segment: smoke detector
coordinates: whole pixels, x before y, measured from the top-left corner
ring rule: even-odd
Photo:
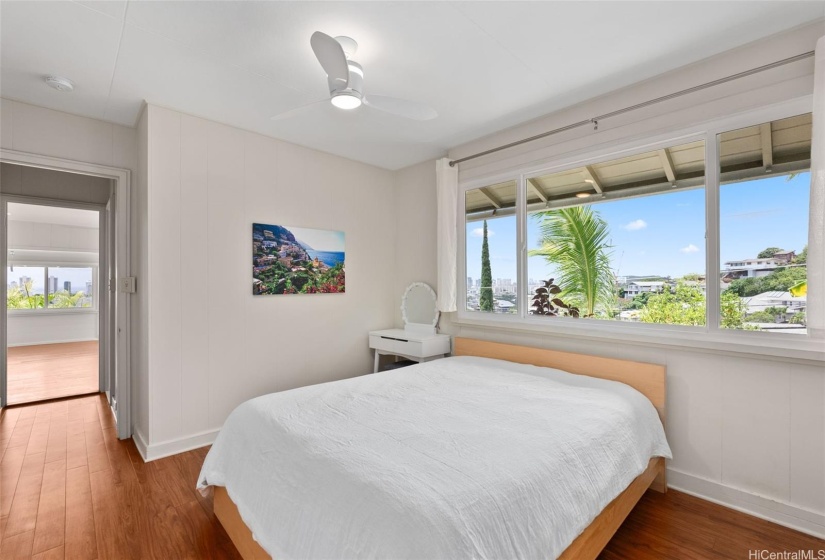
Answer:
[[[63,77],[49,75],[44,78],[47,85],[59,91],[64,92],[72,92],[74,88],[74,84],[68,79]]]

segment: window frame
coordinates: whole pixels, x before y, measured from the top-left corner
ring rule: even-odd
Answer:
[[[58,261],[33,261],[16,263],[15,266],[24,267],[44,267],[44,308],[17,309],[7,309],[8,316],[29,316],[55,314],[70,314],[74,313],[87,314],[95,314],[99,312],[99,285],[98,280],[99,276],[99,264],[95,263],[72,262]],[[56,268],[64,267],[67,268],[92,268],[92,287],[94,294],[92,307],[68,308],[57,308],[49,306],[48,299],[49,291],[48,287],[49,267]],[[6,266],[11,266],[8,262]]]
[[[623,341],[656,346],[689,347],[825,361],[824,339],[809,332],[805,335],[724,329],[720,325],[720,287],[718,282],[706,282],[706,323],[703,327],[652,324],[618,321],[588,320],[566,317],[537,317],[527,314],[527,244],[526,181],[529,177],[558,172],[667,147],[703,140],[705,152],[705,225],[706,273],[720,268],[720,189],[719,134],[726,132],[812,112],[813,100],[811,94],[794,99],[656,134],[609,140],[584,148],[515,165],[495,174],[479,175],[467,180],[459,179],[457,208],[458,236],[457,312],[454,322],[459,325],[476,326],[599,340]],[[466,245],[465,198],[466,191],[509,180],[516,180],[518,310],[515,315],[475,312],[466,310]],[[825,297],[825,293],[817,293],[815,297]]]

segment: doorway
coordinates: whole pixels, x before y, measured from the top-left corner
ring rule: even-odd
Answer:
[[[6,243],[7,383],[6,397],[9,405],[21,404],[100,392],[102,375],[106,372],[105,356],[107,303],[105,291],[100,290],[100,277],[107,278],[105,206],[96,204],[19,201],[11,196],[6,201],[7,229]],[[99,187],[109,190],[105,180]]]
[[[130,437],[129,298],[135,280],[129,276],[129,171],[23,153],[0,149],[0,283],[0,407],[100,392],[105,394],[116,421],[119,439]]]

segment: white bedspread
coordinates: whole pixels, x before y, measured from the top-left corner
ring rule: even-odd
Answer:
[[[241,404],[228,418],[203,465],[197,488],[224,485],[259,544],[276,559],[367,559],[556,558],[592,520],[646,468],[652,456],[672,456],[655,409],[645,397],[627,385],[548,369],[480,358],[453,357],[393,371],[267,395]]]

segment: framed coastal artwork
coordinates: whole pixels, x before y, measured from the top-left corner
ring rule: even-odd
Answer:
[[[253,223],[252,229],[253,261],[253,295],[290,294],[345,293],[345,232],[278,225]]]

